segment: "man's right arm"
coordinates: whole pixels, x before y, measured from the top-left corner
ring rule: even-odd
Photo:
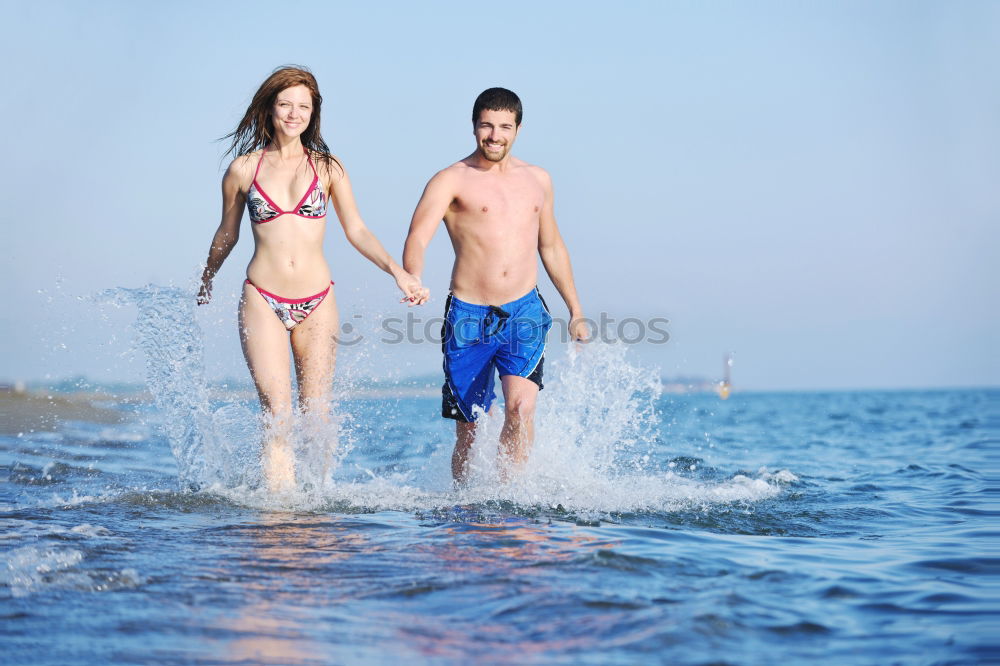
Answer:
[[[454,191],[453,176],[448,168],[439,172],[429,181],[415,210],[411,222],[403,253],[404,269],[419,279],[423,272],[425,251],[438,226],[446,214],[455,196]],[[417,304],[425,303],[428,296],[424,296]]]

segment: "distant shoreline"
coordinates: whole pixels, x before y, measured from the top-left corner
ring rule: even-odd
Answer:
[[[0,384],[0,435],[16,435],[29,432],[55,432],[67,421],[80,421],[102,424],[115,424],[131,420],[130,411],[104,405],[137,405],[153,403],[153,397],[144,386],[138,384],[126,386],[116,385],[114,390],[89,385],[84,388],[62,387],[36,387],[26,388],[22,385]],[[399,385],[372,385],[349,388],[347,394],[336,396],[342,400],[434,399],[440,395],[440,388],[435,384],[423,383],[408,383]],[[208,387],[208,397],[211,401],[256,403],[257,395],[252,389],[221,386]],[[660,386],[664,395],[707,395],[715,392],[715,383],[673,382],[664,380]],[[944,387],[935,389],[862,389],[858,392],[968,391],[1000,390],[1000,387],[975,387],[955,388]],[[786,391],[756,391],[737,388],[735,392],[741,394],[824,393],[856,392],[849,389],[840,390]]]
[[[91,393],[68,394],[10,390],[2,390],[0,394],[0,435],[16,435],[27,432],[49,432],[58,430],[65,421],[81,421],[110,424],[120,423],[128,419],[128,415],[119,410],[95,405],[94,401],[107,400],[108,396]]]

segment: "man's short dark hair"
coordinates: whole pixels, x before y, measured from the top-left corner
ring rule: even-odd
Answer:
[[[482,110],[509,111],[515,113],[516,127],[521,124],[523,111],[521,101],[515,93],[507,89],[499,87],[494,87],[483,91],[477,98],[474,104],[472,118],[474,124],[478,123]]]

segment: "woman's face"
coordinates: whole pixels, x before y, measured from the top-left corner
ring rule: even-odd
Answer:
[[[312,96],[308,88],[303,85],[297,85],[285,89],[279,92],[272,108],[272,116],[274,127],[276,132],[290,138],[299,136],[309,125],[313,108]]]

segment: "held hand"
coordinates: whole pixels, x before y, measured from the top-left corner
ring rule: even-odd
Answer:
[[[582,343],[588,342],[590,338],[590,333],[589,326],[586,319],[582,315],[577,317],[572,318],[569,325],[570,338],[575,342]]]
[[[397,285],[404,295],[400,302],[405,303],[410,307],[426,303],[429,298],[429,290],[422,286],[419,279],[406,271],[400,271],[396,278]]]
[[[209,303],[211,299],[212,285],[212,280],[203,280],[201,287],[196,298],[197,305],[204,305]]]

